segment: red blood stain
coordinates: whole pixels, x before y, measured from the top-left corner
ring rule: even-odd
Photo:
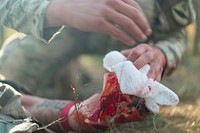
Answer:
[[[151,86],[148,86],[149,91],[153,90],[152,89]]]
[[[110,122],[119,123],[133,121],[142,121],[146,120],[146,119],[149,114],[150,113],[146,113],[142,114],[141,111],[141,110],[136,108],[137,105],[134,105],[133,100],[135,98],[139,98],[132,95],[128,95],[124,94],[121,93],[117,77],[116,77],[115,73],[109,73],[105,76],[107,76],[105,80],[105,84],[100,100],[99,104],[95,110],[94,110],[89,119],[91,121],[94,123],[100,123],[103,125],[109,125]],[[151,89],[150,85],[149,88],[150,89]]]

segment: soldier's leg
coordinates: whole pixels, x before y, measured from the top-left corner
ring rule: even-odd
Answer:
[[[60,82],[63,80],[68,84],[70,84],[67,78],[67,76],[63,77],[63,76],[68,74],[63,74],[63,69],[73,57],[77,55],[71,55],[75,48],[71,45],[73,41],[68,35],[62,34],[57,37],[57,39],[50,44],[45,44],[41,42],[30,36],[18,35],[13,36],[6,41],[1,51],[0,64],[0,71],[6,78],[10,80],[15,81],[31,89],[35,94],[42,95],[48,97],[59,97],[64,98],[69,92],[68,88],[63,88],[63,86]],[[68,44],[67,44],[60,38],[65,38],[68,40]]]
[[[85,95],[82,96],[89,96],[97,90],[103,86],[96,87],[95,85],[98,81],[101,86],[102,79],[97,77],[102,77],[100,69],[103,69],[102,64],[100,64],[98,68],[90,68],[86,71],[81,67],[78,66],[80,65],[79,61],[74,61],[79,55],[83,54],[101,54],[106,53],[106,48],[107,50],[111,41],[109,37],[102,34],[98,34],[79,31],[66,26],[66,28],[49,43],[51,44],[45,44],[41,42],[30,36],[22,36],[16,35],[4,43],[4,47],[1,51],[2,55],[0,57],[0,72],[8,79],[16,81],[21,84],[32,90],[36,94],[53,98],[66,98],[67,94],[70,98],[74,98],[74,95],[72,93],[72,86],[80,90],[79,92]],[[79,85],[80,81],[83,79],[88,79],[88,70],[93,76],[92,83],[87,84],[87,81]],[[92,91],[88,90],[93,87]],[[88,62],[83,62],[86,64]],[[88,67],[88,65],[85,66]],[[47,89],[47,91],[44,90]]]

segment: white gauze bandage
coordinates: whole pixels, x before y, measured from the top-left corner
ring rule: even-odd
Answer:
[[[121,92],[124,94],[134,95],[145,99],[145,104],[148,109],[154,113],[158,113],[159,111],[159,106],[162,105],[169,105],[174,106],[178,104],[179,100],[178,96],[172,91],[168,88],[160,83],[152,79],[147,77],[148,72],[150,69],[150,65],[146,65],[139,70],[134,66],[132,62],[128,61],[125,56],[123,56],[120,52],[116,51],[112,51],[105,55],[105,56],[103,60],[103,65],[108,71],[113,72],[116,74],[120,87]]]

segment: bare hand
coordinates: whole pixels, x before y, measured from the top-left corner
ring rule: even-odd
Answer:
[[[143,41],[148,37],[145,37],[151,33],[151,29],[149,24],[143,12],[138,4],[133,0],[53,0],[48,9],[46,17],[46,22],[48,26],[52,26],[69,25],[80,30],[91,32],[99,32],[108,34],[118,39],[127,44],[132,45],[135,41],[129,36],[123,30],[117,27],[119,26],[127,31],[138,40]]]
[[[160,81],[164,68],[166,64],[166,60],[165,56],[161,51],[161,50],[155,47],[152,47],[146,44],[141,44],[137,46],[136,47],[131,49],[123,50],[122,53],[124,55],[129,59],[127,60],[131,60],[136,67],[138,69],[142,68],[144,65],[149,64],[150,66],[150,70],[147,76],[152,78],[158,81]]]

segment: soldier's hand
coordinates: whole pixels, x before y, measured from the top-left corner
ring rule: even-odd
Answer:
[[[149,64],[150,66],[150,70],[147,76],[152,78],[158,81],[160,81],[164,68],[166,64],[166,58],[162,51],[159,49],[155,47],[152,47],[146,44],[141,44],[137,46],[136,47],[131,49],[123,50],[122,53],[124,55],[129,59],[127,60],[131,60],[136,67],[138,69],[142,68],[145,64]]]
[[[46,25],[50,26],[69,25],[73,27],[83,31],[94,32],[99,32],[108,34],[116,38],[129,45],[134,44],[135,41],[124,31],[128,32],[137,39],[143,42],[150,33],[151,33],[151,29],[149,24],[143,12],[138,4],[133,0],[71,0],[53,0],[49,7],[47,11],[46,20]]]

